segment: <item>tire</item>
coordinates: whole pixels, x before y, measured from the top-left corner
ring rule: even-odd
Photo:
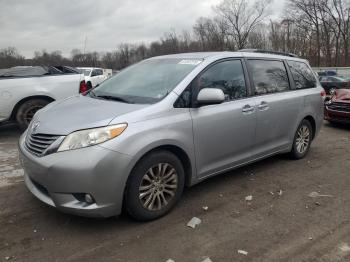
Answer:
[[[167,151],[155,151],[142,158],[137,164],[132,171],[127,184],[125,198],[125,207],[128,214],[136,220],[143,221],[153,220],[161,217],[168,213],[176,204],[181,197],[184,187],[185,173],[181,161],[173,154]],[[168,183],[162,183],[162,178],[168,180]],[[161,165],[161,170],[164,172],[160,172],[159,165]],[[168,193],[170,191],[173,195]]]
[[[293,159],[301,159],[305,157],[309,151],[313,137],[313,131],[312,126],[308,120],[304,119],[299,125],[295,134],[295,136],[293,142],[292,150],[291,150],[290,154]]]
[[[16,113],[16,121],[21,129],[24,130],[27,128],[35,113],[40,109],[44,107],[48,104],[50,103],[50,101],[43,99],[34,99],[26,101],[22,104],[21,104]]]

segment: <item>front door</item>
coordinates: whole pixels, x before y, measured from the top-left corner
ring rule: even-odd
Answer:
[[[195,97],[201,88],[219,88],[223,90],[226,101],[221,104],[203,106],[191,109],[191,114],[193,122],[193,130],[197,172],[199,177],[204,177],[229,168],[249,160],[251,156],[250,150],[254,142],[256,119],[256,115],[254,98],[247,97],[247,86],[244,72],[241,60],[237,59],[235,60],[227,60],[219,62],[211,66],[195,79],[192,84],[192,90]]]

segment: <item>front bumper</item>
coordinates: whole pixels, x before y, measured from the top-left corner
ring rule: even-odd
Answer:
[[[339,111],[333,110],[325,106],[325,108],[324,119],[333,122],[346,123],[350,123],[350,112]]]
[[[83,216],[100,217],[107,217],[121,214],[125,185],[129,174],[131,170],[131,156],[106,149],[99,146],[94,146],[81,149],[55,153],[42,157],[37,157],[28,152],[24,144],[24,140],[25,134],[21,136],[19,143],[20,160],[24,170],[25,176],[25,183],[30,192],[43,202],[64,212]],[[87,193],[92,195],[95,201],[93,204],[89,204],[77,196]]]

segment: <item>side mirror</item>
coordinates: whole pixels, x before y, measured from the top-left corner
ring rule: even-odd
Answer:
[[[222,90],[217,88],[204,88],[199,91],[197,98],[197,103],[198,105],[202,105],[219,104],[225,101],[225,96]]]

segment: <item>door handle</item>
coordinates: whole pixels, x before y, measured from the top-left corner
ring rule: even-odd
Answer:
[[[254,111],[254,107],[248,104],[247,104],[242,108],[242,112],[245,113],[250,113]]]
[[[262,101],[258,106],[258,109],[261,111],[267,110],[269,107],[267,102],[266,101]]]

